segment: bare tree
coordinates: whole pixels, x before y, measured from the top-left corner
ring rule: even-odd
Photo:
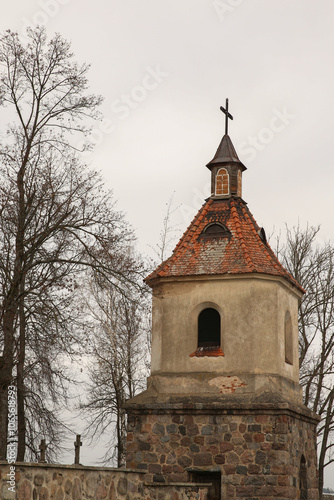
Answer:
[[[75,278],[91,267],[116,286],[131,278],[131,273],[136,274],[136,266],[129,262],[122,269],[119,264],[124,249],[133,238],[120,213],[116,211],[110,193],[105,192],[99,175],[82,165],[74,148],[80,133],[87,135],[86,119],[97,117],[97,108],[101,101],[101,97],[86,94],[88,66],[75,63],[68,43],[58,35],[48,42],[43,28],[28,31],[28,44],[22,45],[17,34],[7,31],[0,40],[0,64],[2,71],[0,82],[0,103],[7,106],[13,120],[0,141],[0,291],[1,295],[0,338],[2,354],[0,360],[0,459],[6,458],[7,434],[7,389],[14,379],[17,386],[18,404],[18,460],[24,460],[27,444],[33,456],[36,452],[36,442],[47,432],[56,440],[57,427],[60,423],[56,416],[55,406],[60,397],[65,397],[68,375],[61,360],[62,355],[71,356],[79,346],[79,340],[70,306]]]
[[[118,467],[125,467],[126,415],[123,405],[127,399],[133,397],[138,391],[143,389],[147,374],[150,350],[150,309],[148,303],[148,291],[145,287],[128,288],[121,291],[110,288],[109,284],[95,275],[88,286],[90,292],[86,301],[86,310],[88,314],[85,322],[87,333],[91,340],[91,355],[87,400],[81,403],[81,409],[85,410],[89,423],[87,431],[94,440],[109,432],[108,448],[103,459],[104,463],[113,462],[116,457]]]
[[[328,243],[318,246],[316,240],[320,227],[307,227],[304,231],[298,226],[286,231],[286,242],[280,251],[282,263],[304,288],[307,292],[299,306],[299,332],[300,382],[303,388],[304,400],[305,405],[321,416],[321,421],[318,427],[319,455],[319,494],[322,495],[325,467],[334,462],[334,410],[333,405],[334,389],[334,248]]]
[[[164,220],[163,218],[162,228],[159,234],[159,238],[158,242],[155,246],[151,247],[154,251],[158,258],[158,264],[162,263],[165,259],[168,252],[170,248],[171,243],[173,243],[178,232],[177,225],[173,224],[172,217],[179,207],[173,207],[173,204],[174,192],[166,204],[166,210]],[[156,268],[156,265],[152,266]]]

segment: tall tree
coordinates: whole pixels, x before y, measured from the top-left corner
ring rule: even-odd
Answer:
[[[97,108],[101,101],[101,97],[87,94],[87,64],[78,65],[73,59],[69,44],[57,35],[48,42],[43,27],[28,31],[28,43],[23,47],[17,34],[7,31],[0,40],[0,64],[2,71],[0,82],[0,103],[7,106],[13,120],[0,142],[0,290],[1,296],[0,337],[2,354],[0,360],[0,459],[6,458],[7,432],[7,389],[14,379],[17,386],[18,401],[18,460],[24,460],[27,444],[34,455],[37,441],[46,431],[54,436],[59,421],[50,409],[60,396],[64,396],[67,375],[60,357],[66,354],[71,355],[79,344],[70,305],[75,277],[89,267],[117,285],[137,272],[128,260],[124,268],[119,266],[120,256],[132,235],[125,225],[122,215],[116,211],[110,193],[105,192],[99,175],[82,165],[75,149],[80,134],[87,135],[86,119],[97,117]]]
[[[137,287],[123,287],[122,291],[110,288],[109,284],[95,275],[89,283],[89,293],[86,300],[86,311],[87,315],[85,325],[91,344],[91,358],[89,370],[89,381],[86,401],[81,403],[81,407],[86,413],[89,424],[87,430],[93,439],[99,438],[108,431],[109,439],[104,461],[106,463],[114,462],[116,457],[118,467],[125,467],[126,421],[126,413],[123,407],[126,400],[133,397],[138,391],[144,388],[150,357],[150,308],[147,300],[149,296],[147,288],[143,287],[138,283]]]
[[[170,247],[171,243],[173,243],[177,235],[178,231],[177,225],[172,223],[172,217],[179,207],[173,207],[173,204],[174,192],[166,204],[166,210],[161,229],[158,242],[152,248],[158,259],[158,264],[162,263],[165,259]]]
[[[280,250],[282,263],[304,288],[307,292],[299,306],[299,330],[300,382],[303,388],[304,404],[322,417],[318,428],[319,458],[319,492],[321,498],[324,481],[324,468],[334,461],[334,408],[333,403],[334,393],[334,249],[331,244],[327,243],[321,246],[317,245],[317,237],[320,227],[307,227],[304,231],[298,226],[286,231],[286,242]]]

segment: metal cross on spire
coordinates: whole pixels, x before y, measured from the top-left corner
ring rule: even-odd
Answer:
[[[225,115],[225,135],[228,135],[228,121],[229,117],[232,121],[233,120],[233,116],[228,112],[228,98],[226,98],[226,108],[223,108],[221,105],[220,109]]]

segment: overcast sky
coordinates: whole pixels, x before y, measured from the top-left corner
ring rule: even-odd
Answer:
[[[3,5],[0,23],[2,30],[9,28],[23,34],[27,25],[45,24],[49,34],[59,32],[71,42],[77,61],[91,63],[90,80],[91,90],[106,97],[102,109],[105,121],[97,124],[94,133],[96,148],[85,159],[95,169],[101,170],[108,186],[113,189],[118,205],[136,231],[140,250],[152,254],[150,247],[157,243],[168,201],[174,193],[173,205],[176,209],[172,221],[183,232],[209,193],[209,171],[205,166],[213,157],[224,131],[224,118],[219,108],[228,96],[234,121],[229,124],[229,133],[241,160],[249,168],[243,175],[243,196],[258,223],[270,233],[298,223],[320,225],[322,240],[333,239],[333,141],[334,75],[333,60],[334,38],[334,2],[329,0],[179,0],[16,0]],[[327,478],[327,484],[334,488],[334,479]]]

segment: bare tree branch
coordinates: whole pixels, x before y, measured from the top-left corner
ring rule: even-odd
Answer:
[[[319,460],[319,491],[321,496],[323,487],[324,468],[333,461],[330,452],[334,445],[334,410],[333,406],[334,390],[334,249],[329,243],[318,246],[316,240],[320,227],[308,227],[303,231],[299,225],[291,230],[287,228],[285,245],[279,251],[283,263],[287,269],[307,291],[299,307],[299,326],[300,382],[303,388],[305,405],[321,416],[321,421],[318,426]]]

